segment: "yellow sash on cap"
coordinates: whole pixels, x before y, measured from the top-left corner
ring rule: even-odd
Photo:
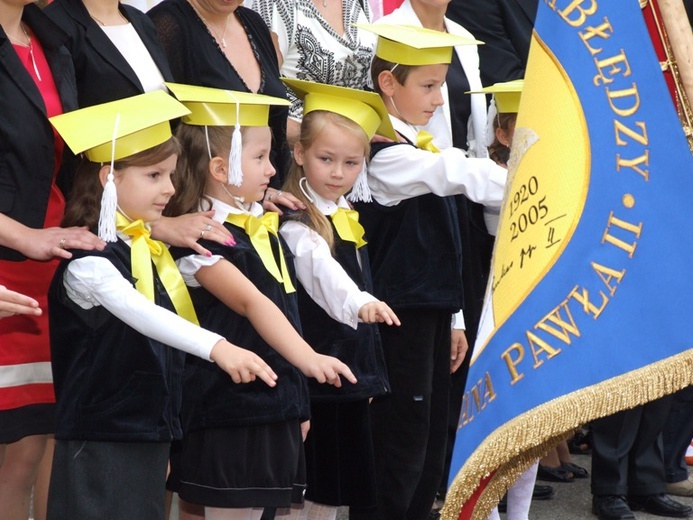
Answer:
[[[357,211],[339,207],[335,213],[330,216],[340,238],[345,241],[355,242],[357,249],[367,244],[366,240],[363,237],[365,233],[364,229],[359,223],[359,215]]]
[[[427,150],[434,153],[440,153],[440,149],[435,146],[432,141],[434,137],[430,133],[424,130],[420,130],[417,135],[416,142],[416,147],[422,149]]]
[[[187,287],[167,247],[163,243],[150,238],[151,233],[141,219],[132,222],[118,212],[116,218],[116,227],[122,233],[132,238],[131,249],[131,261],[132,273],[136,280],[136,289],[148,299],[154,302],[154,278],[152,263],[156,266],[157,272],[168,295],[171,300],[178,315],[199,326],[199,323]]]
[[[229,214],[226,221],[233,225],[244,229],[250,238],[251,243],[258,254],[263,264],[267,270],[278,282],[282,283],[287,294],[295,292],[286,264],[282,248],[280,242],[278,245],[280,266],[277,265],[272,249],[269,234],[277,235],[279,221],[278,214],[274,212],[267,212],[260,218],[247,214]]]

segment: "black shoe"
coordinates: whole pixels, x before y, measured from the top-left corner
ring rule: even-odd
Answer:
[[[651,514],[658,516],[677,518],[687,518],[693,511],[691,507],[671,499],[667,494],[654,494],[653,495],[633,496],[628,496],[628,502],[631,509],[636,511],[643,510]]]
[[[636,520],[626,501],[625,497],[616,495],[600,495],[598,496],[593,496],[592,511],[600,520]]]
[[[504,495],[500,501],[497,506],[499,513],[506,513],[507,511],[507,495],[508,494]]]
[[[554,488],[549,485],[545,485],[535,484],[533,491],[532,500],[546,500],[551,498],[554,494]]]

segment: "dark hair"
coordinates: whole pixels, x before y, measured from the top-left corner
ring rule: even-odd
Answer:
[[[97,232],[103,188],[99,176],[99,172],[103,164],[91,162],[84,155],[76,171],[71,197],[68,201],[65,214],[62,220],[62,225],[66,227],[75,226],[86,226],[93,232]],[[180,157],[182,150],[181,146],[176,137],[172,137],[161,144],[114,162],[114,170],[118,171],[133,166],[150,166],[158,163],[173,155]]]
[[[174,216],[199,211],[200,207],[211,208],[212,202],[210,198],[205,195],[211,157],[228,157],[234,128],[229,126],[208,126],[206,131],[209,138],[209,149],[204,126],[181,124],[177,130],[176,135],[180,141],[185,152],[174,182],[176,192],[166,208],[165,215]],[[245,127],[241,127],[241,134],[245,135]]]
[[[394,77],[399,84],[403,85],[411,72],[420,66],[395,64],[394,62],[390,62],[376,56],[374,56],[371,66],[371,76],[374,88],[377,93],[382,95],[378,79],[380,74],[384,71],[391,71]]]
[[[496,115],[493,122],[494,140],[488,148],[489,152],[489,157],[498,164],[507,165],[509,160],[511,150],[509,147],[501,143],[495,135],[496,130],[500,128],[506,132],[509,132],[510,124],[516,121],[517,115],[516,113],[502,113]]]
[[[365,158],[370,155],[370,142],[367,135],[361,126],[350,119],[334,112],[320,110],[316,110],[305,115],[302,121],[299,141],[305,151],[313,144],[319,134],[324,131],[330,125],[334,125],[346,130],[359,138],[363,139]],[[332,227],[326,216],[306,197],[300,186],[300,181],[305,175],[303,167],[297,164],[294,160],[282,188],[285,191],[294,195],[307,206],[303,213],[307,218],[306,224],[324,238],[332,250],[334,243],[334,237]]]

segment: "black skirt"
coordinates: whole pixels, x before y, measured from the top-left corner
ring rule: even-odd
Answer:
[[[371,436],[370,409],[368,400],[364,399],[360,401],[311,404],[311,427],[306,442],[307,485],[306,499],[326,505],[366,508],[376,506],[376,481],[374,455]]]
[[[302,503],[306,485],[304,452],[299,420],[263,425],[193,431],[187,434],[180,447],[180,452],[171,458],[171,473],[168,487],[177,492],[182,499],[191,503],[220,508],[287,507],[294,503]]]

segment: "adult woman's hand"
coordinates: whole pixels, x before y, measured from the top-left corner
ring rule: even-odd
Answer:
[[[305,210],[306,208],[305,204],[292,194],[272,188],[268,188],[265,194],[265,197],[263,201],[263,208],[267,211],[272,211],[276,212],[280,215],[284,215],[279,206],[295,210],[302,209],[300,210]]]
[[[213,220],[214,210],[187,214],[176,217],[163,217],[152,224],[152,236],[156,239],[174,246],[191,248],[199,254],[210,257],[212,253],[197,242],[202,238],[214,241],[220,244],[231,246],[235,245],[235,240],[229,231],[219,222]]]
[[[67,228],[55,227],[43,229],[36,229],[22,226],[22,231],[17,237],[15,244],[8,243],[8,247],[15,249],[30,259],[41,261],[47,261],[55,257],[68,259],[73,256],[67,249],[97,250],[104,250],[105,242],[84,227],[71,227]]]
[[[42,311],[39,307],[38,302],[32,298],[10,290],[0,284],[0,319],[2,318],[19,314],[25,314],[37,316],[41,315]]]

